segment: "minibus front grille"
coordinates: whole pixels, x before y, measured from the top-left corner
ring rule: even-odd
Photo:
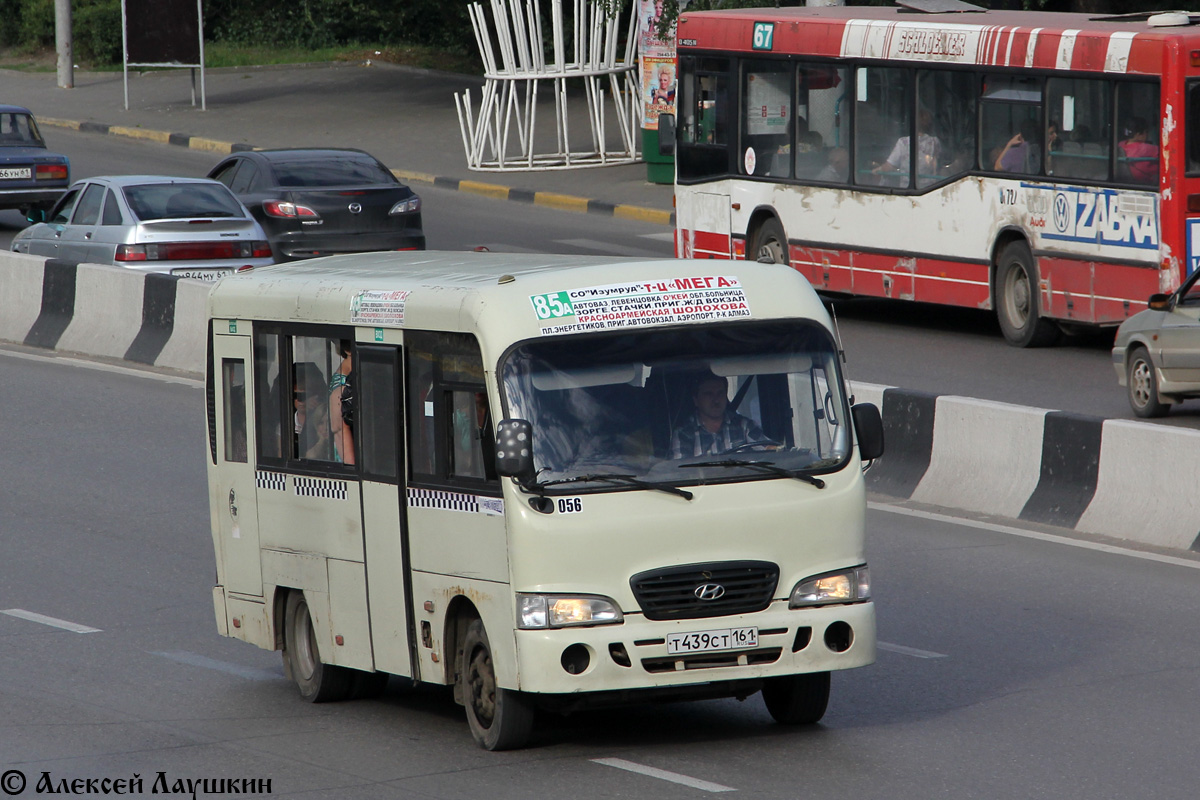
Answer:
[[[774,597],[779,575],[778,565],[768,562],[744,561],[686,565],[652,570],[634,575],[630,580],[630,586],[645,617],[651,620],[679,620],[723,616],[758,612],[768,607]]]
[[[746,651],[693,654],[641,659],[642,666],[648,673],[663,673],[689,670],[774,664],[781,656],[782,648],[773,647]]]

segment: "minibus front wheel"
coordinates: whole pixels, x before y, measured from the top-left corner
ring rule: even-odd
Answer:
[[[830,693],[830,672],[815,673],[768,678],[764,682],[762,693],[767,710],[778,723],[792,725],[816,723],[824,716]]]
[[[520,748],[527,742],[532,729],[534,710],[529,700],[519,692],[498,687],[488,638],[481,620],[476,619],[470,623],[465,636],[463,650],[464,668],[459,672],[463,684],[463,696],[467,719],[473,736],[478,744],[485,749],[494,751]]]

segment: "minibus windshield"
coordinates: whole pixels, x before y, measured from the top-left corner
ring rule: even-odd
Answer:
[[[626,491],[640,488],[638,480],[673,485],[797,478],[823,487],[813,476],[838,470],[850,455],[849,415],[832,338],[825,328],[812,321],[789,320],[543,338],[512,348],[500,364],[507,416],[531,422],[536,482],[549,491]]]

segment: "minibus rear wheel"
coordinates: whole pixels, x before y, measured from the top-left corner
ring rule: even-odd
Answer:
[[[463,696],[467,719],[473,736],[478,744],[485,749],[494,751],[520,748],[527,742],[532,729],[534,710],[529,700],[519,692],[498,687],[488,638],[481,620],[475,619],[469,626],[465,635],[462,656],[464,660],[460,675],[463,682]]]
[[[820,672],[816,673],[769,678],[764,681],[762,693],[765,704],[770,714],[778,723],[791,725],[816,723],[824,716],[830,693],[830,672]]]
[[[310,702],[332,702],[346,699],[353,688],[353,674],[346,668],[322,663],[310,613],[303,592],[293,591],[288,596],[284,620],[285,630],[283,655],[288,671],[297,685],[303,698]]]

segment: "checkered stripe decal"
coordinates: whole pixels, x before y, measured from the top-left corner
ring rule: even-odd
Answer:
[[[280,473],[260,470],[256,470],[256,486],[260,489],[266,489],[278,491],[286,491],[286,476]]]
[[[480,496],[444,491],[413,488],[408,488],[407,493],[408,506],[418,508],[426,508],[473,513],[480,513],[497,516],[503,515],[503,500],[499,498]]]
[[[347,482],[342,480],[332,480],[295,476],[293,478],[296,496],[314,497],[328,499],[347,500]]]

